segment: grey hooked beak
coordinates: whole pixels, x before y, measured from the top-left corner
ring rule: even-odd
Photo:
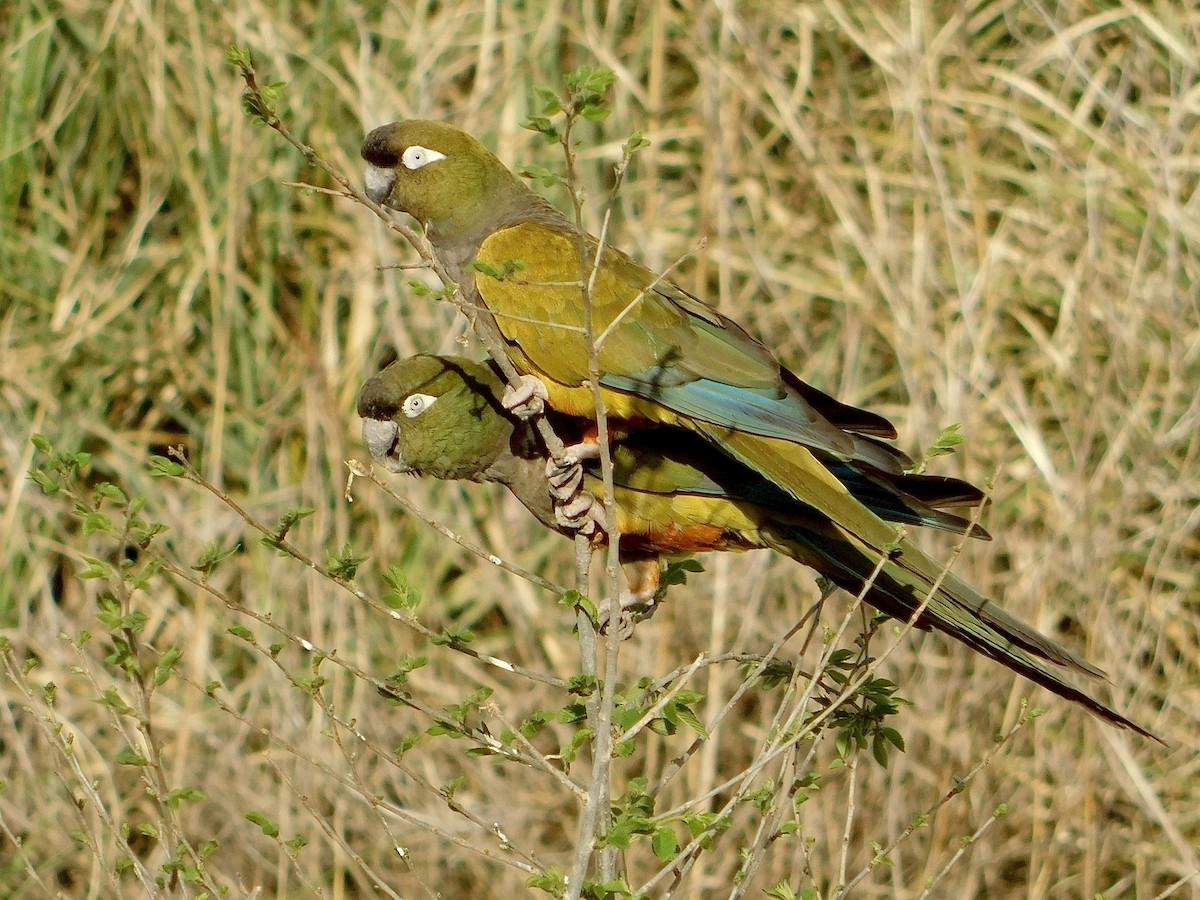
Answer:
[[[394,171],[368,164],[365,174],[365,193],[372,201],[378,204],[383,204],[390,194],[396,176]]]
[[[362,423],[362,431],[363,439],[373,459],[391,472],[404,473],[411,471],[398,452],[394,452],[400,427],[394,422],[389,420],[379,420],[366,418]]]

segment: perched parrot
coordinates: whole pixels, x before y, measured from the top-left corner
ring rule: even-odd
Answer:
[[[622,561],[643,589],[656,587],[659,557],[713,550],[772,549],[816,570],[847,591],[858,594],[877,569],[881,556],[866,549],[825,513],[799,500],[759,473],[718,452],[705,441],[676,427],[636,430],[612,444],[616,511]],[[420,355],[393,363],[365,384],[357,400],[364,438],[372,457],[391,471],[504,484],[544,525],[571,533],[556,522],[547,476],[547,452],[531,425],[505,409],[501,402],[504,383],[490,367],[461,358]],[[1100,678],[1101,672],[1001,609],[951,573],[947,573],[915,625],[938,630],[1112,723],[1153,738],[1145,729],[1063,680],[1044,660]],[[887,483],[846,477],[848,493],[879,517],[892,521],[964,531],[967,521],[916,499],[932,484],[948,495],[950,479],[900,474]],[[926,598],[930,584],[904,564],[902,555],[887,557],[864,597],[867,603],[894,617],[907,621]],[[584,488],[601,496],[599,465],[593,461],[585,467]],[[572,435],[583,423],[550,414],[557,432]],[[970,486],[957,481],[963,503],[981,500]],[[593,540],[604,542],[603,530]]]

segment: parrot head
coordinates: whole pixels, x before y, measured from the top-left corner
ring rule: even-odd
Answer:
[[[432,476],[443,479],[474,479],[481,475],[509,445],[515,427],[496,399],[501,389],[498,377],[484,365],[458,357],[419,355],[394,362],[367,382],[360,391],[357,409],[363,420],[363,438],[373,459],[391,471]]]
[[[431,232],[431,238],[452,241],[472,237],[491,227],[497,218],[535,201],[536,195],[520,181],[493,154],[472,136],[450,124],[425,120],[407,120],[377,127],[366,136],[360,152],[367,165],[365,181],[367,195],[374,201],[410,214]]]

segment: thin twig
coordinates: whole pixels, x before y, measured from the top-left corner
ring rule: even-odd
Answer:
[[[183,467],[187,479],[209,491],[238,515],[248,525],[269,539],[272,546],[287,554],[318,574],[336,584],[356,598],[389,617],[406,625],[430,640],[440,636],[406,612],[389,608],[368,594],[353,582],[334,576],[329,570],[252,516],[224,491],[209,481],[189,463],[181,447],[168,449],[169,455]],[[569,688],[569,684],[562,679],[501,659],[485,655],[459,643],[451,643],[450,648],[496,668],[563,689]],[[163,562],[171,562],[160,555]],[[183,573],[191,581],[191,575]]]
[[[361,478],[374,484],[405,510],[418,518],[447,538],[478,557],[560,597],[566,594],[568,589],[544,578],[531,571],[507,561],[477,546],[452,530],[399,494],[390,483],[379,478],[376,468],[372,465],[365,466],[356,459],[343,461],[349,472],[345,494],[348,501],[352,500],[351,488],[354,478]]]

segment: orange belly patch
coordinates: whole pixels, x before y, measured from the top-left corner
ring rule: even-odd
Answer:
[[[714,550],[742,550],[750,548],[745,540],[718,526],[699,524],[679,525],[674,522],[647,529],[635,528],[628,532],[623,532],[621,539],[622,548],[638,553],[652,553],[662,555],[675,555],[696,553]]]

